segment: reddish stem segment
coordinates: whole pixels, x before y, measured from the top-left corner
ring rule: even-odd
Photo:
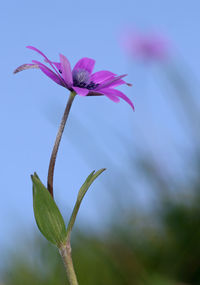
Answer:
[[[47,188],[53,198],[53,181],[55,164],[58,150],[62,136],[68,117],[71,107],[72,104],[76,94],[77,93],[71,92],[65,109],[61,122],[56,138],[55,142],[51,156],[49,166],[48,174],[47,187]]]

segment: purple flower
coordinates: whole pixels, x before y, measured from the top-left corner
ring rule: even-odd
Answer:
[[[150,34],[146,35],[138,32],[128,30],[122,34],[122,42],[123,46],[125,49],[131,56],[140,58],[146,60],[163,60],[167,58],[169,54],[168,47],[168,42],[166,38],[161,35],[155,34]]]
[[[68,60],[64,55],[60,54],[60,62],[53,62],[48,59],[43,53],[34,47],[28,46],[27,48],[31,49],[37,52],[44,57],[44,61],[50,65],[50,68],[44,64],[36,60],[32,60],[33,64],[24,64],[17,68],[13,73],[17,73],[20,71],[32,68],[38,68],[46,75],[56,83],[81,96],[97,96],[104,95],[110,99],[115,102],[119,102],[121,97],[124,100],[134,109],[134,105],[128,97],[120,91],[113,88],[126,83],[129,87],[132,85],[121,79],[126,76],[126,74],[119,76],[109,71],[105,71],[105,70],[92,73],[95,65],[95,60],[88,58],[83,58],[78,61],[72,71],[70,64]]]

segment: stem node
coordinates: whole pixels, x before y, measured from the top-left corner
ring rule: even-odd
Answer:
[[[70,238],[68,238],[65,244],[61,245],[61,248],[60,246],[59,251],[66,269],[66,270],[70,285],[78,285],[78,283],[74,269],[71,254],[71,249]]]

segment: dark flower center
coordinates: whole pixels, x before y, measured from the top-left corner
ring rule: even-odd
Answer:
[[[72,74],[73,78],[73,85],[77,87],[84,88],[89,89],[87,90],[92,90],[96,88],[100,84],[97,84],[92,81],[90,81],[90,75],[88,71],[80,69],[81,70],[74,70]]]

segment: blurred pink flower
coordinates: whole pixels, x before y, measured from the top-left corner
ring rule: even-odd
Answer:
[[[134,106],[130,99],[126,95],[120,91],[115,89],[115,87],[125,84],[130,86],[132,85],[121,79],[126,76],[126,74],[118,76],[110,71],[104,70],[93,73],[94,66],[95,64],[95,60],[88,58],[83,58],[78,61],[73,69],[71,70],[70,62],[68,60],[64,55],[60,54],[60,62],[53,62],[48,59],[43,53],[34,47],[28,46],[27,48],[34,50],[38,53],[43,57],[45,62],[49,64],[50,68],[41,62],[32,59],[33,64],[24,64],[18,67],[13,73],[17,73],[23,70],[34,68],[38,68],[47,76],[56,83],[81,96],[97,96],[104,95],[114,102],[119,102],[120,98],[126,101],[132,108],[134,111]]]
[[[126,51],[127,53],[133,57],[142,59],[146,61],[159,60],[163,60],[167,58],[169,54],[168,46],[168,42],[166,38],[162,35],[153,33],[149,34],[144,34],[131,30],[127,30],[122,34],[121,38],[121,42],[123,47]]]

